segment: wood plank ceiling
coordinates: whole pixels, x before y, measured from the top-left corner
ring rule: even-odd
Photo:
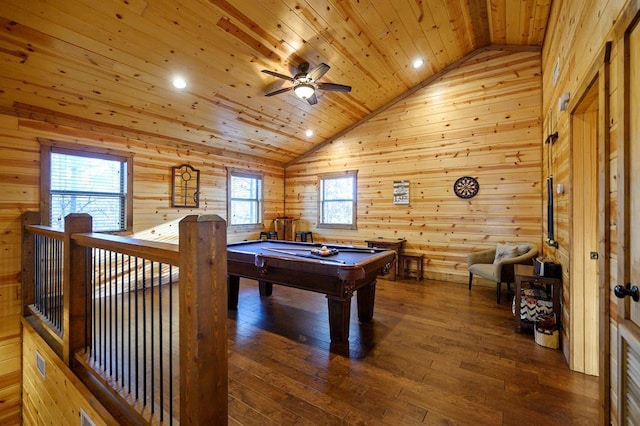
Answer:
[[[552,0],[245,0],[1,0],[0,5],[0,41],[0,113],[35,118],[58,124],[162,143],[179,144],[212,150],[231,156],[253,156],[256,160],[286,165],[381,108],[475,50],[492,45],[541,47]],[[292,84],[261,72],[263,68],[287,75],[296,74],[296,67],[306,60],[313,66],[325,61],[331,68],[320,81],[353,86],[351,93],[318,92],[318,104],[310,105],[290,92],[267,98],[264,93]],[[173,75],[182,74],[189,84],[181,91],[170,85]],[[421,57],[426,63],[415,70],[411,63]],[[315,133],[311,138],[304,134],[309,128]]]

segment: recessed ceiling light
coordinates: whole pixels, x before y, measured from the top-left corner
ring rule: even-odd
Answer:
[[[184,89],[187,85],[187,83],[185,79],[179,76],[177,76],[173,78],[172,83],[174,87],[180,89]]]
[[[305,131],[305,134],[307,138],[311,138],[314,134],[313,130],[309,129]]]
[[[420,68],[424,63],[424,60],[420,58],[414,60],[412,65],[414,69]]]

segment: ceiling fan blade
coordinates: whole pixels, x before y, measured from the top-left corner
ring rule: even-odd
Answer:
[[[309,71],[306,75],[314,81],[315,81],[321,78],[330,68],[330,66],[324,63],[321,63]]]
[[[272,92],[266,93],[265,96],[267,96],[267,97],[276,95],[290,91],[294,88],[292,87],[288,87],[286,88],[280,89]]]
[[[314,105],[317,104],[317,98],[315,92],[313,95],[308,98],[307,97],[307,101],[310,105]]]
[[[338,92],[350,92],[351,90],[351,86],[344,85],[331,83],[318,83],[317,85],[318,89],[329,91]]]
[[[276,77],[279,78],[290,81],[294,81],[293,77],[278,73],[273,71],[267,70],[262,70],[262,72]]]

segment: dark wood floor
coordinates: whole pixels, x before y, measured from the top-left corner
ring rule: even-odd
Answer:
[[[374,319],[371,324],[358,324],[355,301],[352,305],[351,337],[348,345],[332,346],[329,339],[325,296],[275,285],[272,297],[259,298],[256,282],[242,280],[238,314],[229,313],[229,425],[365,424],[414,425],[422,424],[543,425],[598,424],[598,378],[571,372],[567,367],[560,351],[537,346],[532,335],[514,333],[508,298],[504,297],[501,305],[495,304],[495,287],[475,286],[470,293],[465,285],[432,281],[378,281]]]

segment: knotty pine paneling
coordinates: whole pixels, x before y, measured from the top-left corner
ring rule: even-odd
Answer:
[[[527,7],[477,1],[449,0],[430,4],[398,2],[391,0],[361,0],[357,2],[331,2],[321,7],[315,2],[292,0],[238,2],[221,1],[182,2],[177,6],[171,1],[139,2],[42,2],[28,5],[16,0],[4,0],[0,22],[4,78],[0,80],[1,106],[26,115],[38,111],[49,115],[49,121],[62,124],[60,112],[126,131],[156,135],[161,138],[211,144],[219,148],[233,141],[233,151],[258,155],[285,164],[305,153],[307,144],[318,144],[478,48],[494,43],[541,46],[549,3],[527,0]],[[310,107],[291,95],[266,99],[263,93],[283,83],[259,71],[267,68],[289,75],[303,61],[331,63],[328,81],[353,85],[353,92],[319,97],[322,108]],[[178,96],[166,83],[172,72],[183,72],[192,84]],[[301,136],[308,122],[314,122],[317,136],[310,142]],[[419,55],[427,62],[417,70],[408,65]]]
[[[363,245],[365,240],[378,237],[407,239],[406,251],[425,253],[425,277],[462,282],[467,281],[466,256],[470,252],[492,246],[501,241],[530,241],[541,245],[542,199],[541,163],[542,159],[541,124],[541,53],[491,50],[476,56],[419,91],[338,139],[286,169],[286,214],[302,219],[298,228],[311,230],[319,241],[335,241]],[[358,229],[353,231],[317,228],[317,174],[358,169]],[[452,186],[457,178],[465,174],[479,178],[480,190],[475,199],[463,200],[453,195]],[[393,205],[392,194],[394,180],[410,180],[410,206]]]
[[[157,145],[148,141],[124,138],[117,135],[80,130],[87,123],[79,123],[77,128],[51,125],[47,123],[0,115],[0,192],[4,195],[0,200],[0,227],[2,258],[0,265],[0,396],[0,424],[17,424],[21,416],[20,395],[20,349],[21,287],[20,282],[21,262],[21,226],[20,216],[24,211],[39,209],[39,138],[75,143],[79,147],[87,145],[134,153],[134,237],[178,243],[178,221],[186,215],[212,213],[226,218],[226,166],[264,173],[265,226],[270,227],[273,219],[284,212],[283,195],[283,168],[266,163],[233,157],[223,157],[204,148],[200,150],[178,146],[170,141],[158,141]],[[199,209],[177,209],[171,207],[171,167],[187,163],[201,171],[201,196]],[[36,418],[30,409],[45,410],[41,404],[35,404],[31,391],[25,398],[25,419]],[[230,229],[228,233],[229,242],[257,237],[259,230],[236,232]]]
[[[561,2],[553,2],[542,56],[543,76],[543,111],[557,110],[558,97],[565,92],[570,93],[572,99],[569,106],[575,105],[582,93],[578,93],[593,76],[594,70],[602,63],[601,52],[607,40],[612,42],[609,88],[609,98],[605,99],[610,115],[605,132],[609,133],[609,176],[599,176],[598,179],[608,179],[610,187],[608,197],[609,208],[608,227],[601,231],[600,238],[609,238],[609,270],[599,272],[609,277],[610,290],[619,283],[617,258],[619,249],[617,226],[618,204],[618,146],[619,126],[623,122],[618,109],[621,97],[625,96],[625,89],[618,79],[621,59],[618,53],[619,31],[614,32],[613,28],[626,7],[636,7],[633,2],[622,0],[594,0],[588,1],[570,0]],[[565,357],[569,363],[572,355],[568,351],[568,343],[572,337],[567,333],[572,316],[572,306],[568,296],[572,284],[569,266],[572,252],[570,229],[573,218],[571,214],[571,192],[583,190],[572,185],[570,154],[571,146],[580,142],[571,140],[570,127],[571,113],[561,111],[555,115],[560,139],[553,145],[553,161],[551,167],[543,166],[543,175],[553,174],[556,182],[565,183],[565,194],[556,197],[553,201],[557,204],[555,228],[559,249],[545,248],[545,254],[558,260],[563,265],[563,311],[564,333],[562,337]],[[616,355],[617,335],[617,300],[610,291],[609,307],[610,318],[604,320],[600,332],[607,328],[610,333],[610,352],[609,365],[602,370],[610,378],[610,414],[603,422],[617,424],[618,398],[616,391],[618,384]],[[553,70],[559,63],[559,77],[557,83],[553,83]],[[546,120],[542,128],[548,128]],[[545,146],[545,158],[549,148]],[[546,222],[542,223],[546,234]]]
[[[116,420],[93,398],[91,394],[77,377],[69,369],[28,323],[24,322],[22,363],[23,367],[23,401],[25,414],[24,419],[26,424],[80,424],[80,412],[81,408],[97,425],[116,424]],[[45,374],[43,378],[36,365],[36,353],[44,359],[45,369]]]

